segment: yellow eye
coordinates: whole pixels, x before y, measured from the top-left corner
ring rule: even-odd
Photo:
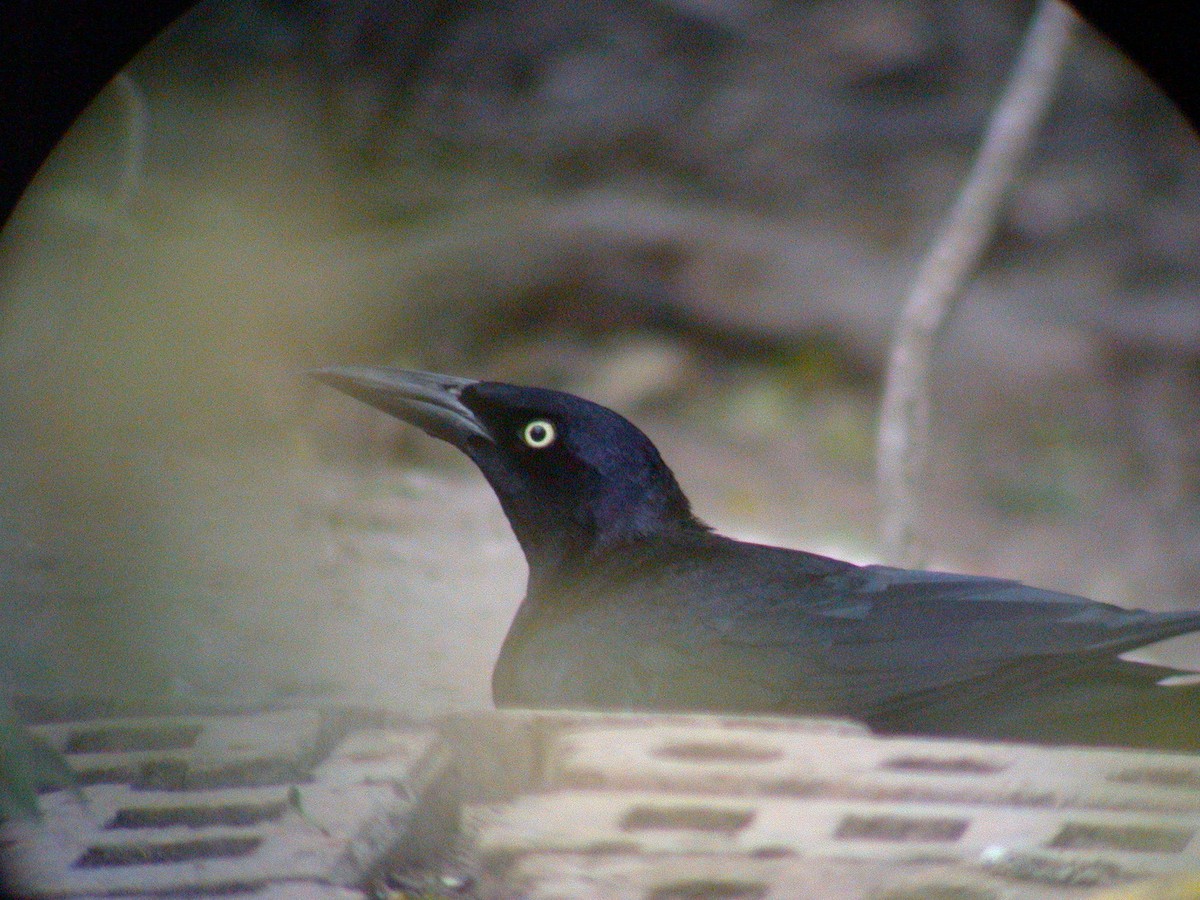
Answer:
[[[525,425],[521,434],[523,440],[530,448],[539,449],[547,447],[556,440],[556,429],[552,423],[543,419],[535,419]]]

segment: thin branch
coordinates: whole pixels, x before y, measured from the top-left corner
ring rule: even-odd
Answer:
[[[128,213],[132,199],[141,183],[144,165],[145,149],[148,136],[149,122],[148,104],[143,93],[131,75],[122,71],[113,78],[112,85],[117,92],[125,114],[126,126],[121,168],[117,185],[113,193],[113,203],[122,214]]]
[[[917,564],[914,530],[917,507],[917,485],[924,470],[929,427],[929,369],[934,341],[998,225],[999,213],[1050,105],[1076,16],[1061,0],[1040,0],[1011,77],[995,109],[984,140],[965,183],[944,224],[922,262],[904,304],[893,341],[886,377],[877,442],[877,469],[881,506],[881,548],[884,558],[896,563]]]

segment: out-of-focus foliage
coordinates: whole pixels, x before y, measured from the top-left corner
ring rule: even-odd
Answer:
[[[62,755],[31,734],[21,723],[8,703],[0,699],[0,821],[22,817],[35,817],[40,815],[37,798],[37,790],[51,788],[77,788],[77,779]]]

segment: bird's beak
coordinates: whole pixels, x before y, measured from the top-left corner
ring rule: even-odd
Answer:
[[[356,366],[339,366],[313,370],[308,373],[322,382],[383,411],[419,427],[427,433],[462,449],[470,437],[480,437],[492,443],[493,438],[476,416],[460,399],[463,389],[477,382],[473,380],[452,376],[386,367]]]

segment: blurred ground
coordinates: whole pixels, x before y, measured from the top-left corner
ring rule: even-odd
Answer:
[[[955,191],[1019,39],[1029,7],[995,0],[654,3],[264,3],[203,3],[113,82],[47,165],[0,243],[0,630],[19,637],[0,651],[4,685],[31,709],[88,697],[136,707],[249,706],[320,696],[423,713],[486,705],[489,668],[523,586],[524,564],[489,489],[455,453],[300,378],[307,366],[370,360],[563,387],[620,409],[656,440],[702,516],[725,532],[868,560],[874,544],[873,425],[886,338],[911,268]],[[1196,502],[1200,157],[1194,134],[1138,73],[1084,28],[1048,128],[995,247],[941,345],[931,468],[921,532],[931,566],[1009,576],[1126,605],[1195,607],[1200,541]]]

